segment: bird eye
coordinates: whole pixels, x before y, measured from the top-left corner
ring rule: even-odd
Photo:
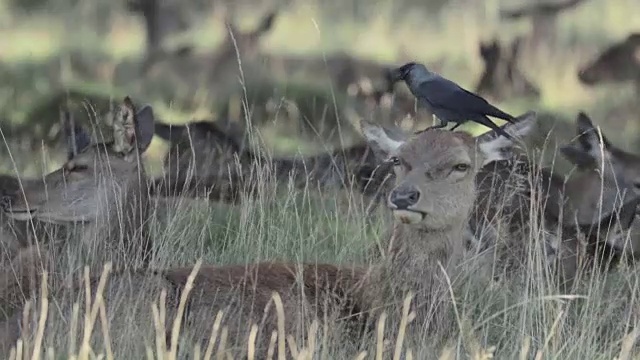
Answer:
[[[401,164],[401,162],[399,158],[394,156],[395,157],[391,157],[388,161],[395,166],[400,166]]]
[[[470,167],[470,165],[469,164],[462,163],[455,165],[453,168],[454,171],[463,172],[467,171]]]

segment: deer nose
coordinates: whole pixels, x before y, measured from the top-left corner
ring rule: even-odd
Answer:
[[[415,188],[402,187],[404,188],[397,188],[392,191],[389,198],[390,203],[395,206],[397,210],[404,210],[417,203],[420,197],[420,192]]]

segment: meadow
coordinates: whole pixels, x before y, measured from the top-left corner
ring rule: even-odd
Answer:
[[[450,286],[456,312],[450,316],[461,332],[449,340],[419,333],[404,333],[403,325],[395,333],[404,336],[397,351],[392,342],[382,355],[379,338],[364,338],[359,349],[338,336],[332,325],[309,323],[312,341],[301,343],[302,333],[289,338],[279,333],[273,356],[283,360],[285,346],[300,359],[436,359],[640,359],[637,344],[639,273],[633,266],[621,266],[610,273],[588,272],[571,294],[563,294],[553,285],[538,253],[532,252],[506,280],[487,282],[472,260]],[[157,251],[152,268],[193,265],[199,258],[205,264],[247,264],[260,261],[282,261],[341,264],[373,264],[386,246],[386,231],[390,218],[384,205],[367,214],[367,205],[356,190],[297,190],[290,184],[264,180],[256,196],[235,205],[180,198],[154,199],[153,237]],[[153,105],[159,118],[168,123],[184,123],[193,118],[213,118],[220,110],[210,96],[172,102],[165,92],[181,88],[169,83],[156,93],[148,93],[135,81],[128,87],[86,79],[70,71],[66,63],[69,52],[81,50],[101,64],[106,57],[115,64],[144,54],[144,33],[140,20],[121,11],[114,14],[111,29],[105,38],[91,32],[91,18],[81,6],[23,15],[10,9],[8,1],[0,4],[0,129],[19,126],[34,119],[34,109],[60,90],[71,88],[87,97],[120,99],[124,92]],[[528,31],[528,22],[506,23],[498,17],[499,8],[513,3],[494,0],[482,2],[453,1],[432,16],[422,11],[398,11],[391,2],[377,2],[367,19],[337,18],[323,14],[321,2],[292,1],[279,16],[276,27],[261,42],[262,50],[274,53],[321,54],[339,50],[380,61],[397,62],[400,52],[421,62],[439,64],[441,73],[467,87],[473,86],[482,67],[478,54],[478,42],[497,34],[503,42]],[[532,109],[553,112],[566,119],[571,132],[577,111],[588,112],[614,144],[633,152],[640,151],[638,144],[640,111],[631,85],[587,87],[577,82],[577,69],[606,45],[640,29],[640,7],[632,0],[589,1],[559,18],[559,49],[538,58],[523,58],[520,65],[543,92],[537,103],[509,100],[495,104],[515,115]],[[77,345],[75,352],[60,344],[62,350],[47,351],[47,358],[91,359],[98,358],[228,358],[247,349],[194,349],[186,337],[177,349],[162,349],[161,326],[171,327],[170,319],[149,329],[127,328],[104,333],[102,305],[96,302],[96,313],[79,314],[80,328],[93,327],[101,341]],[[40,132],[29,127],[24,133],[1,134],[8,147],[0,151],[2,172],[35,178],[59,167],[65,157],[59,146],[47,144],[24,151],[20,141]],[[304,142],[286,131],[292,125],[268,120],[251,134],[253,146],[271,155],[300,153],[311,154],[333,147],[320,138]],[[213,50],[222,37],[223,27],[215,12],[205,16],[187,33],[171,39],[169,43],[196,42],[199,53]],[[142,353],[115,356],[109,342],[120,343],[144,341]],[[148,157],[150,171],[156,171],[167,144],[154,137]],[[250,26],[269,6],[263,5],[242,12],[239,24]],[[39,358],[41,349],[37,339],[11,358]],[[57,108],[43,106],[43,123],[59,117]],[[358,135],[345,128],[344,143],[358,142]],[[539,244],[540,231],[533,229],[526,243]],[[460,129],[477,134],[486,130],[467,124]],[[56,306],[52,302],[32,304],[32,308]],[[225,336],[222,323],[212,337]],[[250,85],[235,83],[239,88],[251,91]],[[148,309],[150,318],[160,311]],[[81,106],[92,117],[90,106]]]

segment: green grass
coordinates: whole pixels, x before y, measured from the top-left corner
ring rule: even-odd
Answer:
[[[272,184],[265,184],[259,199],[234,206],[184,200],[156,203],[152,227],[160,252],[153,266],[164,267],[192,265],[198,257],[208,264],[241,264],[262,261],[326,262],[337,264],[369,264],[371,249],[383,244],[388,218],[384,208],[367,219],[357,195],[341,192],[294,191],[281,184],[277,192]],[[544,358],[567,359],[613,359],[630,340],[636,341],[637,333],[628,334],[637,323],[638,269],[624,267],[608,275],[594,274],[585,279],[572,297],[563,296],[551,285],[537,262],[539,254],[532,253],[523,266],[527,270],[513,275],[510,280],[488,285],[471,260],[467,265],[462,278],[454,283],[453,291],[464,331],[450,342],[451,358],[483,358],[477,354],[495,345],[494,359],[515,359],[524,351],[532,359],[538,351]],[[342,49],[383,61],[398,61],[400,49],[405,48],[410,56],[423,62],[442,62],[442,73],[466,86],[472,86],[481,70],[476,48],[478,41],[499,33],[504,40],[527,31],[527,23],[507,24],[497,20],[498,6],[504,2],[488,1],[478,8],[446,8],[437,20],[418,12],[409,12],[399,20],[390,19],[385,7],[366,26],[352,22],[323,19],[317,5],[296,3],[277,22],[276,28],[263,41],[264,51],[310,54],[320,54]],[[561,16],[561,43],[568,44],[554,59],[526,65],[525,71],[541,86],[543,97],[538,104],[509,101],[497,105],[516,114],[531,109],[554,110],[572,119],[578,109],[589,112],[613,142],[627,148],[634,147],[638,135],[637,114],[610,121],[601,120],[634,98],[630,89],[617,87],[587,88],[579,84],[575,76],[577,67],[611,41],[623,38],[629,31],[640,28],[640,9],[633,0],[613,0],[606,2],[586,2],[575,11]],[[66,34],[60,20],[39,16],[1,30],[0,64],[9,64],[10,75],[0,86],[0,96],[3,112],[17,123],[24,121],[40,99],[48,97],[52,91],[42,68],[34,69],[29,64],[55,59],[62,50],[72,48],[102,49],[117,61],[141,55],[143,47],[143,34],[139,23],[122,15],[116,19],[114,29],[104,43],[96,44],[96,38],[79,32],[73,36]],[[262,130],[266,145],[279,153],[310,153],[321,150],[320,145],[294,138],[275,125]],[[60,154],[13,151],[12,155],[24,173],[35,174],[55,169],[63,158]],[[163,121],[181,123],[188,121],[197,111],[208,115],[215,106],[207,104],[193,111],[159,99],[145,99],[153,104]],[[191,33],[201,51],[213,49],[220,40],[221,27],[219,21],[208,20]],[[442,349],[421,333],[408,334],[407,343],[415,359],[435,359]],[[111,334],[113,342],[136,343],[144,335],[153,349],[153,328],[146,332],[128,328]],[[354,358],[356,354],[332,339],[325,349],[327,359]],[[107,84],[79,82],[78,87],[91,94],[113,96],[114,90]],[[241,22],[249,27],[260,14],[252,14]],[[3,170],[11,171],[14,165],[4,156]],[[99,340],[92,349],[98,354],[105,352]],[[161,155],[159,140],[155,139],[152,148]],[[376,349],[368,347],[369,359]],[[522,241],[537,241],[536,235]]]

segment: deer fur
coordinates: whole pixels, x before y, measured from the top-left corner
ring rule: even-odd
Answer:
[[[165,165],[168,174],[160,181],[156,181],[157,187],[166,186],[170,194],[191,195],[201,193],[208,193],[211,200],[237,201],[241,192],[249,192],[257,178],[254,172],[261,167],[264,173],[283,183],[290,181],[299,189],[312,188],[316,189],[349,187],[354,185],[367,196],[376,196],[385,182],[384,177],[377,176],[378,162],[367,144],[360,144],[311,156],[271,157],[250,149],[238,141],[238,131],[227,133],[211,122],[198,122],[183,126],[156,124],[156,134],[172,144]]]
[[[639,222],[635,221],[637,204],[640,200],[633,185],[634,179],[633,173],[638,157],[611,146],[605,136],[602,143],[597,131],[586,114],[580,113],[577,118],[578,143],[560,147],[560,153],[577,167],[566,178],[548,168],[539,168],[523,156],[514,157],[512,163],[494,163],[492,172],[482,173],[478,179],[479,202],[471,222],[471,232],[485,244],[495,245],[499,238],[507,239],[511,259],[521,263],[528,251],[528,245],[523,246],[521,239],[529,239],[536,225],[542,233],[533,237],[546,235],[545,252],[549,263],[558,262],[563,284],[570,285],[577,274],[579,263],[585,261],[579,257],[603,259],[624,253],[632,257],[637,248]]]
[[[83,132],[77,133],[78,141],[74,143],[84,147],[69,150],[70,157],[63,167],[45,176],[42,181],[28,183],[4,205],[5,213],[18,220],[34,220],[56,224],[62,224],[80,231],[81,236],[80,247],[83,251],[73,251],[78,259],[68,259],[71,263],[88,260],[94,264],[101,264],[109,260],[120,266],[137,266],[149,262],[151,254],[151,244],[146,226],[149,218],[149,191],[143,166],[140,161],[140,155],[148,146],[153,135],[153,110],[147,106],[136,112],[131,99],[127,98],[119,108],[112,124],[113,140],[89,143],[84,140],[89,136]],[[70,244],[67,240],[63,247],[78,247],[77,243]]]
[[[640,33],[632,33],[624,40],[616,43],[603,50],[596,58],[591,60],[578,70],[578,77],[581,82],[586,85],[595,85],[609,83],[617,83],[631,81],[636,85],[636,93],[640,95]]]
[[[258,351],[264,351],[264,338],[276,326],[272,312],[263,314],[273,291],[278,291],[284,303],[288,329],[314,318],[333,320],[340,318],[356,325],[385,309],[392,310],[391,317],[397,321],[395,310],[408,290],[415,291],[414,308],[418,318],[413,322],[430,331],[444,331],[455,326],[448,317],[449,301],[442,267],[453,277],[461,256],[464,229],[475,198],[474,173],[485,163],[505,158],[512,143],[507,140],[486,135],[476,139],[467,134],[436,130],[427,131],[410,138],[393,140],[378,126],[363,122],[363,131],[378,152],[401,160],[407,167],[395,166],[396,180],[394,191],[414,187],[426,195],[413,207],[402,210],[389,203],[396,220],[390,230],[396,242],[392,254],[384,262],[370,266],[341,266],[326,264],[294,264],[262,263],[250,265],[206,266],[199,270],[184,317],[185,330],[195,341],[206,342],[216,311],[226,309],[230,339],[246,344],[238,334],[246,334],[250,323],[260,324]],[[114,272],[104,293],[113,334],[126,334],[126,324],[135,324],[137,335],[146,333],[150,325],[149,306],[162,290],[167,289],[168,320],[175,313],[176,305],[192,267],[161,270],[128,270]],[[82,295],[82,285],[70,285],[52,293],[60,310],[50,313],[53,326],[46,331],[45,343],[67,336],[57,319],[69,319],[70,301]],[[19,335],[15,323],[18,319],[14,315],[1,327],[0,333],[10,338],[0,339],[0,344],[14,344]],[[511,136],[518,137],[529,131],[534,117],[506,127]],[[4,273],[2,294],[17,281],[14,275]],[[118,346],[118,338],[112,337],[114,351],[130,354],[138,350]],[[27,261],[16,261],[16,267],[22,272],[37,270]],[[37,255],[33,250],[27,249],[23,258]],[[93,290],[97,284],[95,280],[90,283]]]

